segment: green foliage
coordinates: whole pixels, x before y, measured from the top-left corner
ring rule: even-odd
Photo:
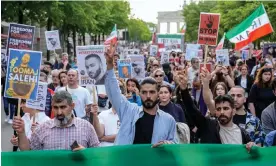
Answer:
[[[146,42],[151,40],[151,33],[149,29],[147,24],[143,21],[139,19],[130,18],[128,26],[129,37],[131,41],[139,41]]]
[[[186,6],[183,10],[183,14],[186,24],[187,22],[187,27],[185,37],[186,42],[190,42],[197,41],[200,12],[220,13],[221,15],[219,31],[219,39],[222,37],[223,33],[230,30],[240,23],[246,18],[262,3],[263,3],[265,7],[271,23],[272,27],[276,28],[276,2],[269,2],[263,1],[265,2],[255,1],[219,1],[215,2],[213,1],[207,1],[201,2],[201,0],[198,4],[192,3]],[[261,39],[262,40],[266,40],[275,41],[276,37],[276,33],[273,33]]]

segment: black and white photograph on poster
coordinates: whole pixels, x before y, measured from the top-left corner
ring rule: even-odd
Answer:
[[[150,55],[153,56],[157,56],[158,46],[156,45],[151,45],[150,48]]]
[[[166,51],[165,51],[161,53],[161,64],[169,63],[169,56],[170,52]]]
[[[36,100],[32,100],[30,99],[26,100],[26,105],[29,109],[30,108],[38,110],[45,110],[46,104],[47,90],[47,86],[48,84],[43,82],[39,82],[38,85],[38,89],[37,96]]]
[[[266,56],[269,54],[270,55],[274,58],[276,58],[276,43],[265,43],[263,46],[263,55]]]
[[[128,49],[128,54],[134,54],[138,55],[140,51],[139,49]]]
[[[105,46],[103,45],[90,45],[86,46],[77,46],[76,49],[78,70],[79,72],[79,86],[96,85],[102,85],[104,84],[106,68],[106,61],[104,56]]]
[[[136,78],[138,80],[144,79],[145,77],[145,67],[144,56],[140,55],[130,55],[129,58],[131,59],[132,69],[132,78]]]
[[[216,60],[217,64],[224,66],[230,66],[229,61],[229,54],[228,49],[222,49],[220,50],[216,50]]]
[[[55,31],[45,31],[45,35],[47,47],[48,50],[52,50],[61,49],[60,42],[59,34],[58,30],[53,30]]]

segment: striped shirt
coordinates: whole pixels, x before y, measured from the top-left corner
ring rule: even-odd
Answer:
[[[53,119],[49,120],[42,124],[37,127],[33,133],[30,140],[30,146],[32,150],[56,150],[60,149],[67,150],[71,150],[71,146],[75,140],[76,142],[86,148],[93,147],[98,147],[99,145],[99,141],[96,133],[93,126],[88,122],[85,120],[78,118],[73,118],[72,123],[67,126],[68,127],[63,128],[57,127],[55,124],[55,119]]]

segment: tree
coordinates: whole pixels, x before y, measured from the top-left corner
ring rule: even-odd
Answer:
[[[151,33],[149,29],[149,28],[145,22],[139,19],[130,18],[128,26],[129,37],[131,41],[137,41],[146,42],[151,40]]]
[[[199,20],[200,12],[204,12],[219,13],[221,14],[219,32],[219,37],[220,39],[224,32],[227,32],[239,24],[245,19],[262,3],[263,3],[265,7],[271,23],[272,27],[276,27],[276,4],[273,2],[246,1],[221,1],[215,2],[206,1],[202,2],[197,3],[199,4],[192,3],[186,6],[183,10],[183,15],[185,20],[187,24],[187,28],[185,36],[185,41],[190,42],[197,41]],[[271,34],[256,41],[255,43],[259,43],[261,39],[262,40],[268,40],[272,41],[276,39],[276,33]]]

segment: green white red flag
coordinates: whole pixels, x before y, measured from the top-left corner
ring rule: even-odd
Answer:
[[[225,32],[224,34],[217,46],[216,49],[217,50],[223,49],[224,42],[225,38]]]
[[[238,25],[226,33],[226,38],[230,40],[230,42],[235,43],[235,49],[238,50],[242,49],[243,47],[256,40],[264,36],[273,32],[273,29],[271,25],[267,14],[263,5],[262,3],[253,13]]]
[[[104,43],[104,45],[109,45],[111,43],[115,43],[117,40],[117,29],[116,24],[115,24],[112,30],[112,31]]]

